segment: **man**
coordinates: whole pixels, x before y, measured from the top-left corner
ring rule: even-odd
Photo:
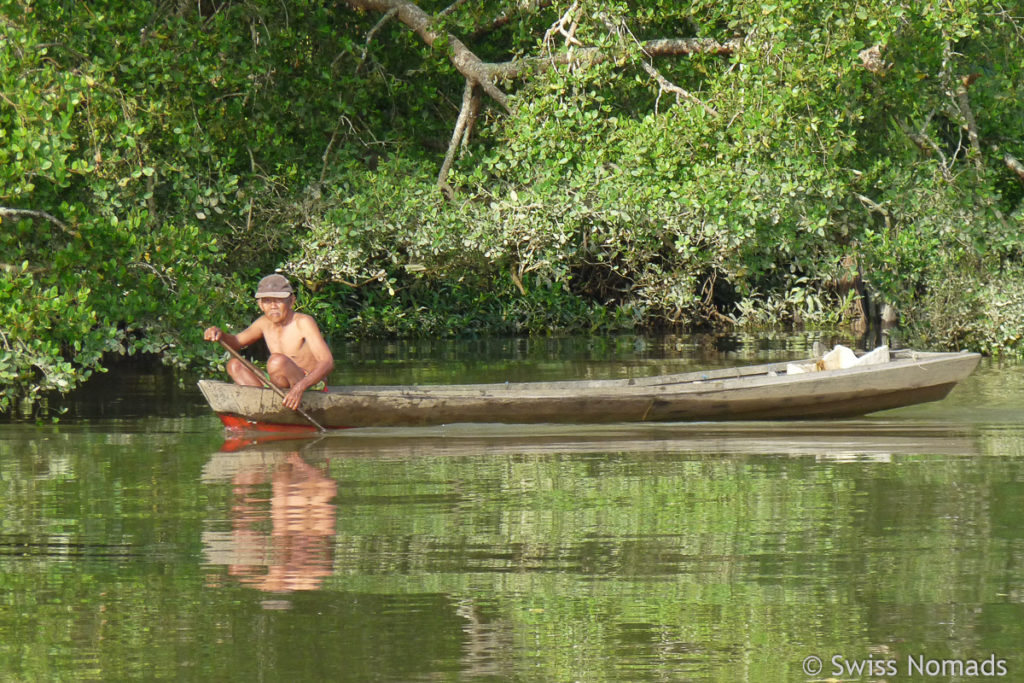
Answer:
[[[315,321],[311,316],[293,311],[294,293],[288,279],[278,273],[264,277],[259,283],[255,296],[263,315],[236,336],[228,333],[213,325],[204,331],[204,340],[217,342],[222,341],[235,350],[239,350],[263,338],[270,352],[267,364],[267,371],[272,382],[287,392],[282,404],[293,410],[298,409],[304,391],[324,381],[334,368],[333,356]],[[227,372],[238,385],[263,386],[262,378],[233,357],[227,364]]]

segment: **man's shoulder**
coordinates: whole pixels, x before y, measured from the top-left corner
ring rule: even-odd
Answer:
[[[307,314],[295,312],[289,326],[305,335],[320,334],[319,327],[314,318]]]
[[[247,329],[247,331],[252,331],[262,333],[265,331],[269,323],[265,315],[261,315],[252,322]]]
[[[295,312],[297,313],[294,313],[293,322],[303,326],[309,325],[318,326],[314,318],[308,314]]]

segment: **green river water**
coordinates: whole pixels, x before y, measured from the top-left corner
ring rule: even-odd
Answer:
[[[837,422],[514,427],[491,425],[352,430],[313,439],[253,443],[229,439],[196,392],[163,375],[133,371],[101,378],[69,402],[71,413],[56,424],[0,423],[0,681],[113,680],[276,681],[643,681],[1024,680],[1024,366],[987,361],[943,402]],[[333,383],[438,382],[617,377],[803,357],[807,340],[628,339],[496,341],[352,347],[341,350]]]

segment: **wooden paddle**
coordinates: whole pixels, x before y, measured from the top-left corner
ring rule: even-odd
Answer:
[[[266,374],[241,355],[238,351],[231,347],[224,340],[218,340],[221,345],[237,360],[245,367],[259,377],[264,384],[278,394],[283,400],[287,393],[271,381]],[[313,418],[300,406],[296,410],[322,433],[327,430]]]

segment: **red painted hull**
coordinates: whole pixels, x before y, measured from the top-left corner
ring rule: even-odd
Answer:
[[[238,432],[261,432],[276,433],[305,434],[318,431],[316,427],[309,425],[283,424],[255,421],[234,414],[217,414],[227,430]],[[327,429],[348,429],[348,427],[330,427]]]

